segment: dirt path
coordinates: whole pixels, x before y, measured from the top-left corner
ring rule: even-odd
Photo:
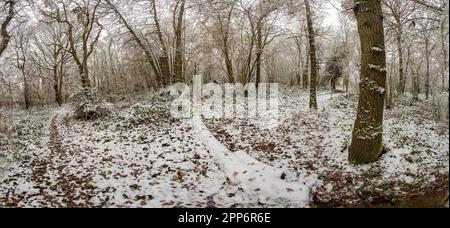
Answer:
[[[91,198],[96,195],[93,191],[94,187],[91,185],[92,179],[91,175],[83,176],[77,176],[70,173],[66,170],[69,161],[73,155],[76,156],[73,152],[69,152],[63,147],[61,137],[61,128],[69,124],[67,114],[57,113],[52,119],[50,126],[48,147],[50,153],[47,159],[33,162],[32,167],[32,178],[39,189],[39,195],[43,197],[46,204],[41,206],[48,207],[66,207],[71,208],[92,207],[93,205],[89,203]]]

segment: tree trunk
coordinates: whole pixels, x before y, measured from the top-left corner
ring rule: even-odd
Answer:
[[[184,56],[183,52],[183,29],[185,5],[185,0],[181,0],[181,4],[178,15],[177,23],[175,31],[175,61],[174,65],[175,71],[175,82],[184,82],[183,67],[183,60]]]
[[[344,80],[343,78],[344,90],[345,94],[349,95],[350,74],[351,68],[350,56],[350,52],[349,37],[347,29],[344,29],[345,50],[345,67],[346,69],[344,73]]]
[[[333,78],[331,80],[331,90],[335,91],[336,89],[336,80],[337,79]]]
[[[425,41],[425,45],[426,51],[425,49],[426,61],[426,73],[425,88],[426,100],[429,100],[430,90],[430,58],[429,43],[429,39],[426,39]]]
[[[29,90],[28,82],[24,68],[22,68],[21,71],[22,71],[23,81],[23,94],[24,98],[25,108],[27,111],[30,107]]]
[[[413,102],[418,102],[419,100],[419,94],[418,71],[413,72],[412,89],[413,98]]]
[[[443,20],[441,24],[440,33],[440,37],[442,53],[444,59],[443,60],[443,64],[441,64],[442,83],[442,87],[441,89],[444,93],[447,89],[446,88],[446,78],[448,78],[448,52],[447,50],[448,46],[446,43],[446,38],[449,36],[445,35],[445,24],[446,20]]]
[[[228,39],[228,35],[226,35],[224,39],[224,55],[226,67],[228,79],[229,84],[230,83],[235,83],[234,72],[232,60],[230,56],[229,50]]]
[[[350,75],[350,70],[351,66],[350,65],[350,61],[348,55],[349,55],[347,50],[346,64],[346,68],[347,68],[345,72],[344,71],[344,75],[345,73],[343,81],[344,86],[344,90],[345,94],[347,94],[348,95],[350,91],[349,92]]]
[[[54,66],[53,67],[53,81],[54,79],[53,85],[55,100],[55,101],[58,105],[59,106],[63,105],[62,104],[60,93],[60,82],[58,72],[58,66],[56,65]]]
[[[256,54],[256,85],[257,89],[258,87],[261,82],[261,70],[262,52],[263,52],[262,47],[262,21],[261,18],[257,25],[257,31]]]
[[[310,79],[310,109],[312,109],[317,110],[318,106],[317,105],[317,81],[318,73],[317,58],[316,54],[315,37],[315,32],[313,26],[312,16],[312,12],[310,6],[309,0],[304,0],[305,4],[308,31],[310,51],[311,70]]]
[[[153,0],[152,3],[153,13],[153,17],[159,42],[161,46],[163,54],[163,56],[159,58],[159,62],[161,73],[161,82],[162,86],[166,86],[166,85],[170,84],[171,72],[170,68],[169,53],[167,49],[166,44],[164,40],[158,16],[158,12],[156,7],[156,0]]]
[[[394,79],[393,81],[394,69],[393,65],[396,61],[396,58],[394,54],[392,61],[391,66],[387,75],[386,92],[385,102],[386,104],[386,108],[389,109],[392,107],[393,107],[393,103],[394,87]]]
[[[64,103],[63,98],[63,91],[64,75],[64,66],[63,63],[60,67],[59,78],[58,91],[57,98],[57,102],[59,105],[60,106]]]
[[[234,74],[234,70],[232,58],[231,56],[229,44],[230,40],[230,26],[233,15],[234,9],[234,4],[231,9],[228,12],[228,16],[227,14],[225,25],[223,24],[220,12],[218,16],[220,29],[223,45],[223,50],[222,50],[225,60],[226,70],[227,72],[228,82],[234,84],[236,80]]]
[[[386,108],[388,109],[392,108],[393,104],[393,99],[392,101],[393,95],[393,84],[392,75],[393,77],[392,70],[393,72],[392,68],[393,68],[392,66],[390,72],[387,76],[386,91],[386,96],[385,100],[386,104]]]
[[[302,74],[301,70],[303,70],[305,66],[303,58],[302,45],[302,39],[299,35],[299,37],[294,37],[295,39],[296,44],[297,48],[298,58],[297,65],[297,69],[295,73],[295,83],[297,86],[301,86],[302,84]]]
[[[85,66],[81,66],[79,69],[79,73],[81,81],[81,85],[83,89],[89,89],[91,85],[90,79],[89,78],[87,65]]]
[[[349,161],[354,164],[364,164],[374,162],[379,159],[382,153],[383,125],[386,79],[386,58],[382,8],[379,0],[355,0],[355,7],[354,9],[357,21],[361,45],[361,72],[360,93],[358,109],[358,114],[355,123],[352,142],[349,153]]]
[[[409,44],[407,48],[406,52],[407,50],[406,58],[405,75],[405,81],[404,92],[406,92],[406,78],[409,78],[411,73],[410,69],[411,61],[412,63],[411,54],[411,48]]]
[[[303,69],[303,89],[307,90],[309,85],[309,80],[310,62],[310,56],[309,47],[307,48],[306,63]]]
[[[406,85],[405,81],[406,81],[404,72],[404,68],[403,49],[403,40],[401,28],[402,29],[400,26],[397,36],[397,49],[399,57],[399,82],[397,90],[398,91],[398,95],[404,95],[405,89],[405,85]]]

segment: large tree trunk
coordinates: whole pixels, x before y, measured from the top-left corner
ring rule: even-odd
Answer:
[[[318,106],[317,105],[317,81],[318,73],[317,58],[316,54],[315,37],[315,33],[313,25],[312,16],[312,12],[310,6],[309,0],[304,0],[305,4],[308,31],[309,41],[310,51],[309,49],[311,65],[310,71],[311,69],[310,80],[310,109],[312,109],[317,110]]]
[[[81,85],[83,89],[90,89],[91,85],[90,78],[89,80],[88,70],[87,66],[81,66],[83,67],[79,68],[79,73],[81,81]]]
[[[354,9],[357,21],[361,45],[361,72],[360,93],[358,109],[358,113],[354,127],[352,143],[350,147],[349,159],[351,163],[358,164],[362,164],[374,162],[379,158],[382,153],[383,124],[386,80],[386,58],[382,8],[379,0],[355,0],[355,7]]]

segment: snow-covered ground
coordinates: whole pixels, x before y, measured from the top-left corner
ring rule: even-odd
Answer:
[[[336,197],[336,192],[358,192],[368,179],[379,184],[403,183],[424,186],[443,175],[448,175],[449,152],[448,145],[449,134],[448,123],[436,123],[432,117],[431,104],[422,102],[412,106],[403,100],[392,110],[387,110],[385,121],[385,138],[386,152],[377,163],[358,167],[347,164],[347,154],[356,108],[356,99],[321,91],[318,98],[320,109],[316,112],[308,111],[308,93],[295,89],[282,89],[280,96],[279,127],[267,129],[261,119],[238,118],[205,120],[196,115],[193,119],[176,120],[170,117],[168,106],[171,101],[157,94],[125,101],[114,105],[114,115],[98,120],[85,122],[72,119],[69,106],[30,114],[23,113],[11,113],[15,136],[1,137],[0,150],[0,206],[15,207],[206,207],[209,200],[214,202],[217,207],[310,207],[314,197]],[[330,180],[346,176],[347,190]],[[402,186],[389,186],[390,190],[400,192]]]

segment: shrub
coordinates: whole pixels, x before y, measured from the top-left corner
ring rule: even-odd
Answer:
[[[87,89],[85,88],[80,90],[73,95],[72,94],[71,100],[74,106],[74,110],[73,115],[74,118],[80,120],[94,120],[99,118],[103,118],[109,116],[112,112],[109,104],[98,99],[97,91],[93,89]]]
[[[145,123],[154,122],[156,114],[161,112],[162,110],[152,105],[146,105],[138,103],[139,104],[136,104],[131,107],[130,108],[127,113],[128,115],[128,122],[134,125],[137,125]]]
[[[9,136],[11,135],[11,130],[9,124],[10,124],[10,120],[9,120],[4,116],[1,114],[0,115],[0,135]]]
[[[109,104],[103,102],[99,102],[93,103],[86,102],[75,105],[74,114],[74,118],[80,120],[94,120],[99,118],[103,118],[108,116],[112,114]]]

